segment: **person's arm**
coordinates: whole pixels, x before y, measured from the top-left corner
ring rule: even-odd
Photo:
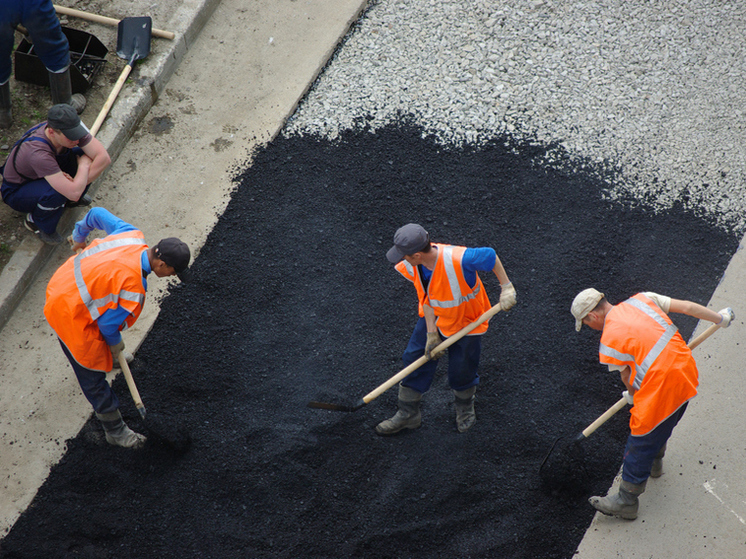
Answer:
[[[97,179],[101,174],[111,163],[111,159],[106,149],[100,141],[93,137],[86,145],[81,148],[87,157],[91,159],[90,168],[88,176],[88,183],[91,183]]]
[[[78,168],[75,177],[71,177],[66,173],[60,170],[59,172],[44,177],[52,188],[70,200],[76,201],[80,198],[89,182],[89,174],[92,161],[86,156],[81,156],[78,161]]]
[[[104,339],[109,346],[117,346],[122,340],[121,329],[130,313],[125,309],[119,306],[115,309],[110,309],[105,311],[97,320],[98,327]]]
[[[686,300],[680,300],[671,298],[669,311],[674,313],[685,314],[702,320],[706,320],[719,325],[723,319],[723,315],[694,302]]]
[[[433,308],[427,304],[423,304],[423,309],[424,317],[426,321],[428,334],[437,331],[435,314]]]
[[[79,244],[79,248],[85,248],[85,241],[89,234],[95,229],[105,231],[108,235],[128,231],[135,230],[135,227],[114,215],[103,207],[96,207],[88,211],[82,220],[76,222],[72,235],[73,247],[74,251]]]

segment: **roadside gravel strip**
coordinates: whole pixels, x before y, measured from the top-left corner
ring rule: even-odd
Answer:
[[[405,114],[445,144],[481,144],[505,132],[520,140],[535,141],[551,147],[543,164],[602,167],[611,198],[634,199],[659,210],[679,203],[740,236],[746,230],[744,184],[746,157],[743,136],[746,125],[746,87],[743,31],[746,26],[746,5],[736,2],[613,0],[584,1],[406,0],[374,1],[284,130],[286,135],[313,133],[335,139],[342,130],[367,125],[376,130]]]

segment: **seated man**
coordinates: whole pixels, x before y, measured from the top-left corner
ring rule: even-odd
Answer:
[[[47,120],[28,130],[13,147],[4,166],[0,170],[4,178],[0,190],[3,201],[16,211],[27,213],[23,224],[30,230],[38,235],[47,244],[59,244],[63,239],[55,230],[65,208],[90,204],[91,200],[86,193],[89,186],[112,161],[103,144],[92,136],[71,106],[64,104],[58,104],[49,109]]]

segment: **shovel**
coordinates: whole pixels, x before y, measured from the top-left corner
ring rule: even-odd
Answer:
[[[332,403],[314,401],[308,402],[308,408],[325,409],[335,411],[352,412],[356,411],[376,398],[413,372],[427,362],[430,359],[424,355],[403,369],[384,383],[366,395],[353,405],[343,405]],[[499,303],[486,311],[474,322],[463,328],[458,332],[445,340],[434,349],[431,353],[437,353],[446,349],[475,329],[480,325],[491,318],[502,309]]]
[[[624,396],[586,428],[572,439],[572,444],[577,444],[589,436],[615,414],[626,406],[627,402],[626,398]],[[688,347],[693,350],[716,331],[721,327],[716,324],[713,324],[689,343]],[[550,456],[553,452],[558,442],[565,437],[560,435],[554,442],[546,455],[540,464],[539,471],[541,473]]]
[[[147,16],[140,17],[127,17],[118,22],[117,45],[117,55],[129,62],[121,74],[100,112],[90,131],[93,136],[97,133],[134,66],[135,61],[147,57],[150,51],[152,20]]]
[[[129,364],[127,363],[124,351],[121,351],[118,356],[118,362],[123,373],[130,392],[136,407],[141,417],[145,420],[146,414],[146,410],[143,404],[129,367]]]

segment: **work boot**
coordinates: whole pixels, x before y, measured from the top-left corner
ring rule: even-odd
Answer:
[[[12,124],[11,98],[10,93],[10,84],[9,81],[0,86],[0,128],[9,128]]]
[[[86,98],[81,94],[72,94],[69,66],[64,72],[60,73],[48,72],[50,82],[50,86],[52,101],[54,105],[59,104],[67,104],[71,106],[75,109],[77,114],[81,114],[85,108],[86,104]]]
[[[119,410],[114,411],[102,414],[96,413],[97,418],[100,420],[105,432],[107,442],[112,445],[136,449],[142,447],[147,439],[143,435],[136,433],[129,428],[124,421]]]
[[[657,478],[661,477],[663,475],[662,460],[665,454],[666,449],[666,445],[665,443],[653,461],[651,470],[650,477]]]
[[[421,415],[419,407],[422,394],[417,391],[399,384],[398,410],[394,416],[389,419],[383,421],[376,426],[376,433],[385,436],[394,434],[404,429],[415,429],[421,427]]]
[[[637,518],[638,508],[639,505],[638,496],[644,492],[647,480],[640,484],[635,484],[622,480],[617,494],[600,497],[594,496],[589,499],[589,503],[597,510],[606,515],[613,516],[617,516],[624,519],[633,520]]]
[[[462,433],[471,428],[476,423],[476,417],[474,409],[474,405],[476,386],[474,386],[462,391],[453,391],[455,397],[456,417],[457,430]]]

